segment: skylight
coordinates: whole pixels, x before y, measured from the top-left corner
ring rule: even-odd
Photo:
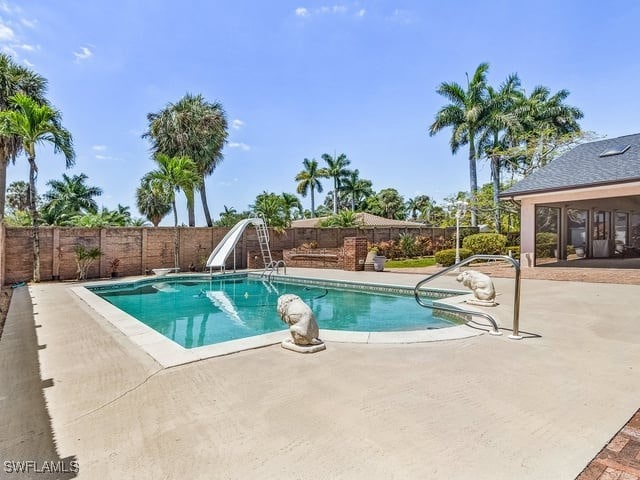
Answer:
[[[600,157],[605,157],[617,155],[622,154],[627,151],[630,147],[629,143],[626,145],[617,145],[610,148],[599,154]]]

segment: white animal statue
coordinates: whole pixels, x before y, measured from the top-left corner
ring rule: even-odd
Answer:
[[[314,315],[311,309],[299,296],[292,294],[284,294],[278,298],[277,306],[277,310],[280,317],[289,327],[290,333],[294,344],[302,346],[315,345],[319,345],[324,343],[318,339],[319,333],[319,329]]]
[[[472,270],[468,270],[460,273],[457,277],[457,281],[472,290],[475,299],[466,303],[470,303],[487,306],[492,306],[496,305],[494,300],[496,295],[495,289],[491,278],[487,275],[477,271]]]

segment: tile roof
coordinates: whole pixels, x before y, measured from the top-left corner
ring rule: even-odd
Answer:
[[[401,220],[389,219],[364,212],[359,212],[356,215],[362,227],[424,227],[424,224],[416,222]],[[291,228],[313,228],[318,226],[319,222],[328,217],[319,217],[309,219],[295,220],[291,222]]]
[[[510,188],[501,193],[502,197],[545,191],[569,189],[602,184],[610,184],[636,180],[640,180],[640,133],[615,138],[596,141],[582,144],[554,160],[545,166],[537,170]],[[613,148],[626,146],[630,145],[629,149],[622,154],[600,157],[600,154]]]

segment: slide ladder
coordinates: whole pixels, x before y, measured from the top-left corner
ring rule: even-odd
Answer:
[[[269,233],[265,220],[257,216],[253,216],[239,221],[223,238],[214,249],[206,262],[206,266],[210,271],[214,268],[220,268],[224,273],[226,261],[230,254],[235,251],[236,246],[246,228],[250,225],[254,225],[256,231],[262,257],[265,267],[265,271],[277,269],[279,265],[284,265],[283,261],[275,262],[273,261],[269,245]]]
[[[259,223],[254,223],[260,248],[265,270],[273,267],[273,261],[270,250],[269,243],[269,234],[268,229],[265,222],[261,218]]]

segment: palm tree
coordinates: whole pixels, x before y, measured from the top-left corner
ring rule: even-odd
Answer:
[[[301,213],[303,209],[301,203],[299,199],[296,195],[284,192],[281,195],[285,212],[285,218],[287,227],[291,225],[291,221],[292,217],[291,212],[292,209],[296,209]]]
[[[343,153],[338,156],[334,155],[333,157],[325,153],[321,157],[327,164],[326,172],[329,178],[332,178],[334,186],[333,191],[333,215],[337,214],[338,210],[338,194],[343,179],[349,175],[351,171],[346,168],[350,163],[346,155]]]
[[[47,183],[51,188],[43,197],[47,202],[43,208],[42,214],[47,223],[51,225],[61,225],[68,221],[71,217],[85,213],[96,213],[98,208],[97,204],[93,197],[102,195],[102,189],[98,187],[86,185],[87,175],[83,173],[79,175],[68,176],[67,174],[62,174],[62,180],[52,180]]]
[[[0,52],[0,113],[15,108],[10,100],[15,94],[22,93],[32,98],[39,104],[47,104],[44,97],[47,86],[46,79],[25,67],[16,64],[9,55]],[[22,151],[22,140],[20,136],[3,134],[0,138],[0,220],[4,217],[6,188],[6,170],[9,162],[15,162],[16,158]]]
[[[33,278],[34,282],[40,282],[40,260],[39,219],[36,204],[36,182],[37,170],[35,145],[49,143],[54,147],[54,153],[62,153],[65,157],[67,168],[71,167],[76,159],[70,132],[61,126],[61,116],[58,111],[47,105],[40,105],[33,99],[23,94],[18,94],[10,98],[15,110],[0,112],[0,133],[9,136],[15,136],[20,138],[30,166],[29,182],[30,211],[32,216],[33,232],[33,251],[34,265]]]
[[[175,104],[170,102],[161,112],[147,114],[150,129],[142,136],[151,140],[153,153],[161,153],[171,157],[187,156],[195,162],[200,180],[196,185],[200,194],[207,225],[212,227],[212,221],[206,197],[205,178],[211,175],[223,158],[222,150],[227,140],[228,134],[228,126],[225,112],[221,104],[217,102],[211,103],[206,101],[202,95],[192,95],[188,93]],[[195,216],[193,202],[188,205],[189,217],[189,226],[195,226]]]
[[[162,220],[172,210],[171,195],[172,191],[167,189],[163,184],[153,181],[147,173],[141,180],[140,186],[136,190],[136,204],[139,211],[143,215],[152,223],[156,228]]]
[[[351,210],[355,211],[357,206],[362,200],[367,198],[373,194],[372,183],[370,180],[359,178],[359,170],[355,169],[349,173],[349,175],[342,179],[342,191],[349,197],[351,205]]]
[[[490,86],[487,87],[488,99],[489,106],[488,110],[487,127],[484,131],[479,142],[480,148],[490,161],[493,190],[494,227],[496,232],[500,233],[500,210],[499,197],[501,182],[501,171],[503,167],[503,161],[501,152],[512,146],[515,141],[516,131],[521,128],[520,120],[514,112],[514,105],[520,91],[520,80],[517,74],[511,74],[497,90]]]
[[[395,188],[388,188],[380,191],[377,196],[382,214],[385,218],[394,219],[399,219],[404,218],[404,199]]]
[[[259,214],[269,226],[283,228],[281,227],[286,227],[286,216],[284,198],[274,193],[263,191],[261,194],[257,195],[255,202],[251,207],[253,211]]]
[[[200,179],[195,162],[188,157],[172,157],[162,154],[155,154],[154,159],[158,165],[157,169],[152,171],[147,174],[150,182],[151,188],[167,192],[168,197],[171,204],[174,215],[174,252],[175,268],[179,268],[179,251],[178,220],[175,197],[175,193],[180,190],[184,192],[189,203],[189,195],[193,201],[193,191]]]
[[[454,155],[462,145],[469,145],[469,152],[468,156],[471,194],[472,199],[476,197],[477,188],[477,167],[476,163],[478,156],[477,142],[485,126],[488,108],[487,91],[487,73],[490,66],[486,63],[482,63],[478,66],[470,81],[467,74],[467,86],[466,90],[456,82],[443,82],[436,91],[451,102],[440,109],[437,113],[434,121],[429,128],[430,137],[447,127],[452,127],[452,134],[450,140],[451,151]],[[476,214],[472,207],[471,212],[471,220],[472,226],[476,226]]]
[[[322,168],[318,168],[318,162],[314,159],[310,160],[306,158],[303,161],[304,169],[296,175],[295,179],[298,183],[296,191],[305,198],[310,191],[311,203],[311,217],[315,219],[315,203],[314,192],[316,191],[320,193],[324,190],[320,181],[321,178],[329,178],[326,169]]]

